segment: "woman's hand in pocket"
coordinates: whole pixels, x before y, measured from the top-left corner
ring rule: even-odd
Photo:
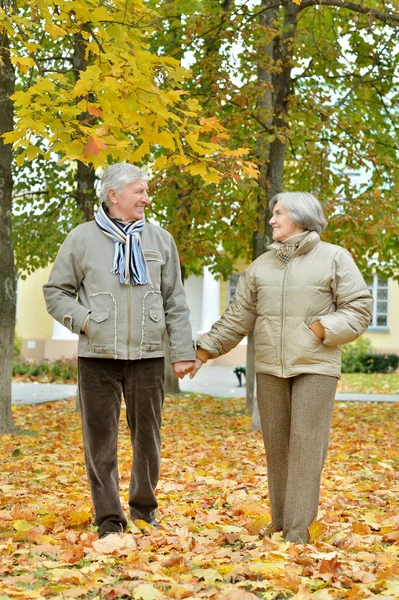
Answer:
[[[308,327],[311,329],[315,336],[321,340],[324,340],[326,335],[325,330],[323,326],[320,321],[317,321]]]

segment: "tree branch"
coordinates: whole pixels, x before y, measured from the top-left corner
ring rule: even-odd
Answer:
[[[399,25],[399,15],[395,15],[383,12],[364,6],[355,3],[348,0],[304,0],[298,7],[299,11],[312,6],[334,6],[338,8],[342,8],[370,16],[384,23],[390,23],[394,25]]]

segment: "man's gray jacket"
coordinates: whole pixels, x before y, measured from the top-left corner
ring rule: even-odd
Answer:
[[[96,222],[92,221],[81,225],[72,230],[62,245],[52,269],[48,283],[42,286],[48,312],[58,321],[79,336],[78,355],[85,357],[125,359],[131,360],[162,357],[164,353],[164,336],[166,327],[170,340],[170,362],[195,359],[189,315],[184,288],[182,284],[177,250],[172,236],[162,228],[147,222],[141,234],[141,241],[150,279],[147,285],[121,285],[118,275],[112,273],[114,250],[114,242],[102,232]],[[88,336],[81,331],[88,316]]]

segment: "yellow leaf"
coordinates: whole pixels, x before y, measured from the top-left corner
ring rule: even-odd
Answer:
[[[149,140],[148,138],[143,136],[143,141],[142,143],[133,154],[132,157],[132,162],[139,161],[150,152],[150,145]]]
[[[56,515],[52,514],[47,514],[49,515],[44,515],[44,516],[40,518],[40,521],[45,527],[50,528],[58,521],[58,517]]]
[[[51,22],[47,21],[45,24],[45,30],[50,34],[53,39],[57,39],[61,37],[65,37],[66,35],[66,31],[65,31],[55,24]]]
[[[5,144],[11,144],[18,140],[21,136],[21,132],[17,130],[15,130],[3,134],[3,139]]]
[[[253,594],[244,590],[233,590],[228,592],[224,595],[223,596],[221,600],[258,600],[259,596]]]
[[[392,579],[394,580],[390,580],[386,581],[382,584],[385,589],[395,598],[399,598],[399,580],[397,579]]]
[[[32,146],[29,146],[25,153],[25,155],[30,161],[37,157],[39,153],[40,152],[38,147],[34,146],[30,145]]]
[[[207,172],[207,166],[203,163],[196,163],[198,164],[190,165],[187,168],[191,175],[200,175],[202,178]]]
[[[91,520],[92,516],[91,511],[87,509],[83,509],[79,511],[71,511],[69,520],[72,525],[80,525],[87,522]]]
[[[221,177],[222,176],[215,172],[210,172],[204,176],[204,181],[207,183],[219,183]]]
[[[311,523],[311,524],[308,529],[309,534],[311,541],[313,541],[321,537],[322,536],[326,533],[326,526],[320,521],[316,521],[316,520]]]
[[[165,168],[168,162],[168,158],[164,156],[161,156],[157,158],[153,165],[153,169],[156,170],[161,170]]]
[[[198,578],[198,579],[202,579],[207,583],[213,583],[217,580],[223,580],[223,578],[219,572],[217,570],[213,569],[194,569],[192,572],[194,576]]]
[[[378,523],[376,519],[378,516],[377,514],[372,512],[373,511],[367,511],[364,517],[364,522],[368,525],[373,529],[377,531],[381,529],[381,523]]]
[[[14,529],[18,532],[23,532],[30,531],[35,526],[24,520],[15,520],[13,524]]]
[[[154,585],[148,584],[141,584],[135,588],[133,594],[133,598],[136,600],[156,600],[164,595],[153,586]]]
[[[83,581],[85,577],[80,571],[76,569],[60,568],[55,568],[48,571],[49,576],[52,580],[57,581],[63,580],[61,581],[77,582],[79,583]]]
[[[255,573],[259,573],[263,575],[273,574],[284,575],[284,565],[280,563],[264,562],[256,562],[258,563],[253,563],[249,565],[249,570]]]
[[[164,130],[158,133],[155,140],[159,145],[172,150],[175,150],[176,146],[173,136],[172,136],[168,131]]]

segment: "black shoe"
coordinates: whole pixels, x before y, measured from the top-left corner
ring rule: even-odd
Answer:
[[[109,532],[105,532],[99,536],[99,539],[103,539],[110,535],[114,535],[120,533],[117,531],[111,531]]]
[[[140,519],[136,519],[134,522],[136,525],[140,530],[140,531],[144,533],[144,532],[149,531],[149,528],[145,526],[147,525],[151,525],[153,527],[159,530],[160,528],[160,526],[158,522],[154,519],[150,521],[145,521]],[[137,521],[141,521],[141,522],[146,524],[146,525],[142,524],[144,525],[137,524]]]
[[[157,529],[160,529],[160,526],[158,522],[154,519],[148,522],[148,523]]]
[[[101,531],[101,526],[100,528],[99,535],[99,539],[103,539],[108,536],[111,535],[120,533],[124,533],[124,529],[123,525],[119,522],[119,527],[120,528],[116,529],[115,528],[118,524],[116,523],[110,523],[107,525],[111,528],[107,531]],[[105,523],[104,525],[107,526]]]

